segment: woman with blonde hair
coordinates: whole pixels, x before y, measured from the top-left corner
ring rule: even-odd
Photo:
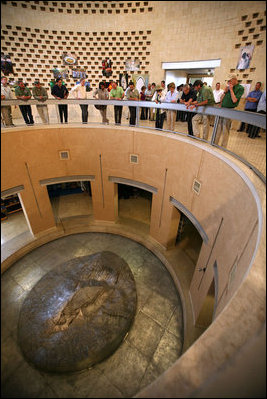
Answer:
[[[172,82],[167,86],[169,87],[169,91],[168,91],[166,96],[164,102],[171,103],[177,103],[178,97],[178,93],[174,82]],[[167,110],[167,130],[171,130],[173,131],[175,130],[176,110]]]

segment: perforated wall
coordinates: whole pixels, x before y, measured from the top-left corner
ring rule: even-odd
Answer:
[[[253,45],[257,48],[259,47],[262,52],[266,52],[266,11],[264,11],[241,16],[242,28],[238,30],[236,37],[236,43],[234,46],[235,49],[239,49],[243,47]],[[236,67],[230,68],[229,73],[236,73],[239,79],[239,83],[247,84],[251,84],[255,78],[256,67],[252,57],[252,61],[249,69],[243,70],[237,70]]]
[[[45,84],[49,82],[53,76],[52,71],[54,66],[59,66],[64,67],[61,58],[63,51],[73,52],[77,55],[78,61],[78,67],[86,71],[93,87],[97,85],[103,79],[102,72],[102,60],[107,57],[111,58],[113,65],[113,73],[112,77],[114,80],[119,78],[119,74],[125,70],[125,60],[128,58],[135,58],[140,60],[140,73],[149,73],[150,55],[150,39],[151,31],[147,30],[142,31],[90,32],[85,32],[54,30],[45,30],[20,26],[3,25],[2,30],[2,51],[9,54],[13,63],[14,69],[14,78],[22,77],[30,86],[37,77]],[[74,79],[70,77],[64,80],[67,82],[74,82]],[[130,75],[134,72],[129,72]]]

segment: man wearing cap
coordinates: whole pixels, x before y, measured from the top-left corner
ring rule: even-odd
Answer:
[[[187,105],[187,109],[190,107],[192,110],[197,107],[206,105],[213,106],[215,102],[212,90],[206,86],[204,84],[201,80],[196,80],[194,83],[194,88],[197,92],[197,97],[196,101],[192,101],[191,104]],[[200,137],[199,124],[203,121],[203,139],[208,140],[210,120],[210,116],[202,114],[196,114],[192,119],[192,123],[194,136]]]
[[[45,102],[48,98],[47,92],[45,88],[41,86],[40,82],[36,80],[34,83],[34,86],[32,90],[33,97],[41,103]],[[36,106],[39,115],[41,119],[44,124],[49,124],[49,118],[47,105],[43,104],[37,105]]]
[[[1,77],[1,100],[10,100],[12,99],[12,95],[11,88],[8,86],[7,79],[6,77]],[[11,106],[9,105],[4,105],[6,106],[1,106],[1,111],[5,124],[6,127],[15,126],[12,121]]]
[[[132,101],[139,101],[139,93],[137,89],[136,90],[134,84],[131,80],[131,82],[129,82],[129,90],[127,90],[126,96],[127,100]],[[135,125],[136,123],[136,107],[132,106],[129,106],[130,116],[130,125]]]
[[[17,86],[15,90],[15,95],[17,99],[25,101],[29,100],[32,96],[30,91],[29,88],[25,87],[25,85],[23,81],[19,81]],[[22,114],[24,120],[27,125],[33,125],[34,123],[31,107],[30,105],[19,105],[20,110]]]
[[[244,87],[238,83],[237,76],[231,73],[228,77],[227,83],[228,83],[221,97],[221,102],[222,100],[221,107],[224,108],[235,108],[237,107],[242,96],[244,92]],[[221,146],[226,148],[228,143],[230,127],[231,127],[231,120],[227,118],[220,117],[218,122],[217,131],[215,139],[215,144],[219,145],[220,139],[222,135]]]

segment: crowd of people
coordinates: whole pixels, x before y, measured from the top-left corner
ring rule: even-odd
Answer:
[[[203,81],[197,80],[192,84],[184,84],[177,87],[173,81],[166,86],[164,79],[158,86],[154,83],[142,86],[140,92],[136,89],[134,82],[130,81],[126,90],[119,86],[118,82],[112,81],[108,82],[104,81],[100,82],[98,88],[91,93],[94,99],[103,100],[114,100],[147,101],[151,102],[151,107],[141,107],[140,120],[155,121],[155,129],[163,129],[163,124],[166,119],[166,130],[175,131],[175,121],[187,122],[189,135],[208,140],[210,126],[214,125],[214,117],[206,114],[193,112],[200,106],[210,106],[226,108],[236,108],[244,92],[244,87],[238,83],[237,76],[232,74],[227,77],[226,86],[223,90],[218,81],[214,90]],[[19,80],[15,90],[15,98],[26,102],[32,98],[38,101],[37,110],[43,123],[48,124],[49,120],[48,108],[45,103],[48,98],[47,90],[41,84],[39,80],[34,81],[34,86],[31,91],[23,81]],[[85,79],[81,79],[70,91],[60,76],[50,87],[52,96],[58,100],[64,100],[70,96],[78,100],[84,100],[89,98]],[[252,112],[266,113],[266,90],[264,93],[260,90],[262,86],[261,82],[257,82],[255,89],[249,93],[246,99],[245,110]],[[215,144],[227,147],[231,123],[231,119],[219,117]],[[31,104],[18,105],[26,125],[34,125]],[[8,100],[13,98],[11,90],[6,77],[1,77],[1,100]],[[1,105],[2,117],[6,126],[14,126],[12,119],[11,106]],[[167,103],[184,104],[187,111],[180,111],[153,107],[152,103],[158,104]],[[238,131],[247,131],[249,139],[259,137],[259,128],[242,123]],[[68,104],[58,104],[60,123],[68,123]],[[121,124],[122,112],[123,105],[114,105],[114,118],[116,126]],[[128,117],[130,126],[136,126],[137,108],[129,105],[129,113]],[[107,105],[95,104],[101,115],[103,124],[108,124],[107,111]],[[85,125],[88,121],[88,104],[80,104],[82,120]]]

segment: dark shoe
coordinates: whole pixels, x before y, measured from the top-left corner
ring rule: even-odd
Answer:
[[[261,138],[263,136],[257,135],[256,138]]]

